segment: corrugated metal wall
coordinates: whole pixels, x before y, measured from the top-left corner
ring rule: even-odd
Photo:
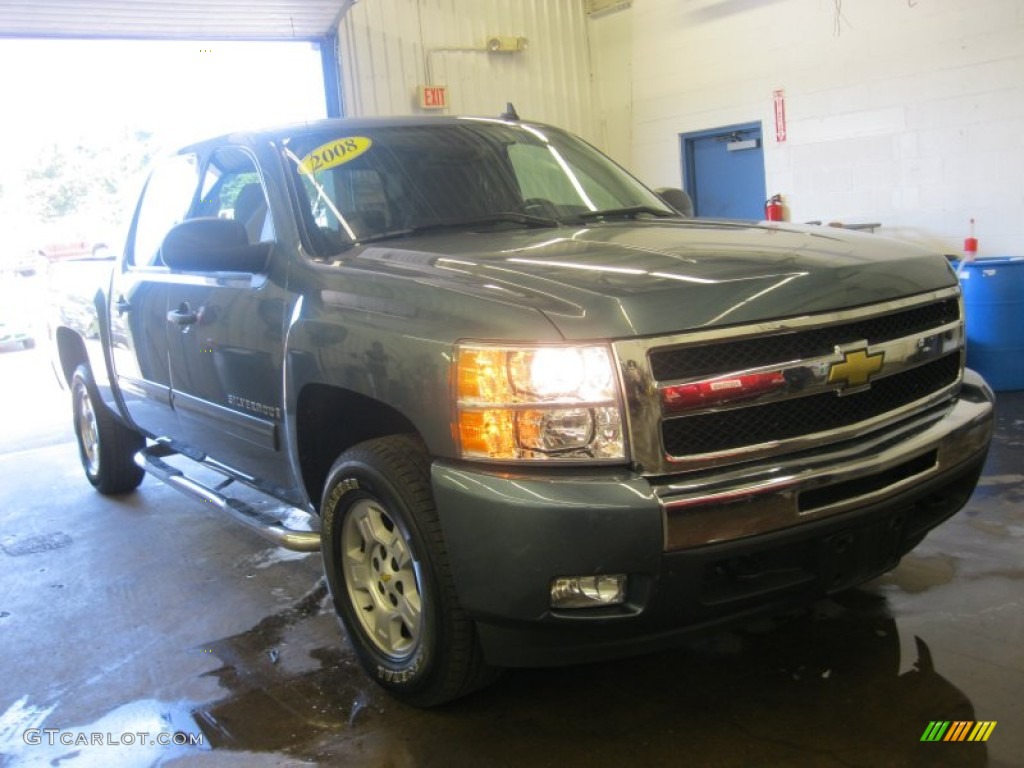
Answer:
[[[361,0],[346,13],[338,29],[345,113],[350,116],[418,114],[418,86],[431,84],[449,87],[449,114],[498,115],[509,100],[522,117],[558,125],[595,141],[598,137],[591,92],[586,15],[582,0]],[[526,37],[528,48],[521,53],[493,53],[486,50],[487,39],[497,36]]]

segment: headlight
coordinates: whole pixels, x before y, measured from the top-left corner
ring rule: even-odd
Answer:
[[[520,347],[465,344],[456,348],[455,375],[460,451],[463,458],[548,460],[552,459],[621,460],[625,458],[623,426],[617,382],[608,346],[564,346]]]

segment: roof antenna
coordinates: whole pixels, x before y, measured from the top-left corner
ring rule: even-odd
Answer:
[[[505,112],[500,115],[501,119],[515,121],[519,121],[520,119],[519,115],[518,115],[512,102],[507,102]]]

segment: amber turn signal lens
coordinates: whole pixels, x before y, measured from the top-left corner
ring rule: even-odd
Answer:
[[[464,411],[459,414],[459,433],[462,450],[464,455],[488,458],[507,458],[513,456],[515,451],[514,429],[512,411],[489,409],[476,411]]]

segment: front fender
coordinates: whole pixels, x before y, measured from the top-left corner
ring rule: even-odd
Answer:
[[[306,265],[291,282],[299,290],[288,321],[285,362],[285,411],[294,417],[302,389],[312,384],[338,388],[387,406],[412,423],[433,457],[454,457],[451,370],[453,345],[463,339],[557,342],[563,339],[549,319],[535,308],[458,293],[408,277],[333,266]]]

